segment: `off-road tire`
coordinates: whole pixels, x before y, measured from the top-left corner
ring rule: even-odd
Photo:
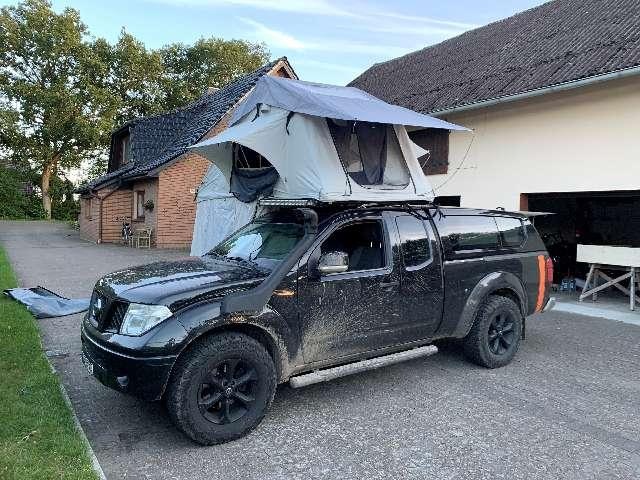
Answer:
[[[523,317],[518,305],[511,299],[503,296],[491,295],[483,303],[478,310],[472,328],[463,340],[463,350],[466,357],[474,363],[487,368],[496,368],[504,366],[511,362],[517,351],[522,337]],[[503,347],[506,341],[498,339],[499,345],[497,354],[494,350],[496,345],[495,338],[497,332],[495,327],[500,315],[510,319],[513,327],[507,334],[511,333],[510,337],[511,343],[508,348]],[[501,337],[505,335],[499,329]]]
[[[212,445],[227,442],[244,436],[260,423],[273,399],[277,385],[276,370],[273,360],[263,345],[256,340],[244,334],[230,332],[212,335],[204,338],[179,357],[174,367],[165,398],[167,409],[174,424],[191,439],[203,445]],[[213,368],[216,372],[215,366],[237,360],[252,367],[257,379],[252,384],[254,400],[249,408],[243,403],[237,403],[247,409],[241,418],[225,424],[214,423],[204,415],[212,415],[201,410],[203,382],[207,384]],[[238,399],[231,397],[222,397],[224,402],[231,400],[232,405]],[[222,406],[220,410],[224,409],[224,404],[215,403]]]

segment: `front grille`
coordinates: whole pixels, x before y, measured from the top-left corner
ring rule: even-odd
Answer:
[[[125,316],[126,312],[128,308],[128,303],[120,301],[114,301],[111,305],[105,322],[104,324],[103,331],[108,332],[112,332],[116,333],[119,331]]]
[[[100,292],[94,290],[91,298],[89,310],[89,320],[99,331],[104,332],[117,333],[121,326],[128,307],[128,303],[118,300],[112,300]]]

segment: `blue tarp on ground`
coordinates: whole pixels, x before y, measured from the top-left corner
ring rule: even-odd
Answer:
[[[16,288],[4,290],[4,293],[11,298],[25,305],[30,312],[38,319],[45,318],[59,317],[78,313],[89,309],[90,298],[82,299],[69,299],[61,296],[43,287],[39,286],[31,288]]]

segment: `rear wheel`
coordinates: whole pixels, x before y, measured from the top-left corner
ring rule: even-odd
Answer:
[[[168,389],[166,400],[168,411],[175,425],[192,439],[201,444],[210,445],[233,440],[245,435],[259,424],[273,399],[276,387],[276,370],[272,358],[263,346],[253,338],[237,333],[225,333],[205,338],[177,361]]]
[[[506,365],[511,362],[517,351],[522,337],[523,317],[517,304],[509,298],[501,296],[490,296],[479,308],[473,327],[465,338],[463,346],[465,355],[474,363],[489,368],[496,368]]]

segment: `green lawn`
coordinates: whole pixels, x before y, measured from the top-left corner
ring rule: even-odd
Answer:
[[[71,413],[64,401],[60,391],[58,379],[52,372],[42,351],[37,322],[24,307],[0,294],[0,479],[97,479],[93,470],[84,445],[74,426]],[[0,247],[0,291],[16,286],[15,278],[4,252]]]

